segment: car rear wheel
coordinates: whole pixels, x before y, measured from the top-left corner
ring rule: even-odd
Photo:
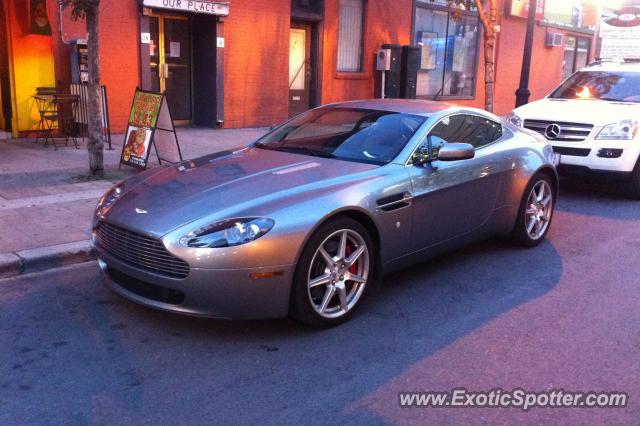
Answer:
[[[322,225],[313,235],[305,247],[298,263],[293,285],[291,303],[291,316],[301,322],[316,327],[329,327],[337,325],[347,320],[361,302],[369,284],[373,279],[375,256],[371,239],[366,229],[355,220],[348,218],[341,218]]]
[[[520,206],[516,225],[512,233],[511,238],[514,243],[526,247],[532,247],[541,243],[544,239],[549,230],[554,211],[556,198],[555,186],[552,180],[546,173],[538,173],[531,180],[527,186]]]

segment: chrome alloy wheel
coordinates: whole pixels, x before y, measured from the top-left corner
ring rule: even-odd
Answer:
[[[546,180],[541,180],[533,186],[528,198],[526,206],[525,219],[526,230],[529,237],[533,240],[537,240],[544,236],[549,226],[553,209],[553,193],[549,184]]]
[[[328,236],[320,245],[313,256],[307,279],[308,296],[315,311],[324,318],[337,318],[349,312],[356,304],[362,295],[368,280],[370,256],[368,248],[362,236],[354,230],[348,229],[341,229]]]

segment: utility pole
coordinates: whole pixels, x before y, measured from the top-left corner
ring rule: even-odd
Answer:
[[[537,6],[537,0],[529,0],[529,5],[527,27],[524,48],[523,57],[519,87],[515,93],[516,95],[516,107],[518,107],[528,103],[531,92],[528,87],[529,81],[534,31]]]

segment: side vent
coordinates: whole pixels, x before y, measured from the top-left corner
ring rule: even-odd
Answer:
[[[376,202],[378,209],[386,212],[400,209],[411,205],[412,195],[408,192],[403,192],[403,193],[391,195],[377,200]]]

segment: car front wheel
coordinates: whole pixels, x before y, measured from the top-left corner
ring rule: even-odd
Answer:
[[[633,199],[640,200],[640,158],[637,162],[628,185],[628,193],[629,197]]]
[[[371,238],[365,228],[355,220],[348,218],[341,218],[322,225],[310,239],[304,249],[297,267],[292,290],[291,315],[300,322],[317,327],[331,327],[346,321],[360,303],[373,276],[375,258]]]
[[[555,207],[555,199],[556,195],[554,183],[546,173],[538,173],[531,180],[527,186],[520,206],[516,225],[511,236],[513,242],[519,245],[527,247],[532,247],[541,243],[544,239],[549,230]]]

